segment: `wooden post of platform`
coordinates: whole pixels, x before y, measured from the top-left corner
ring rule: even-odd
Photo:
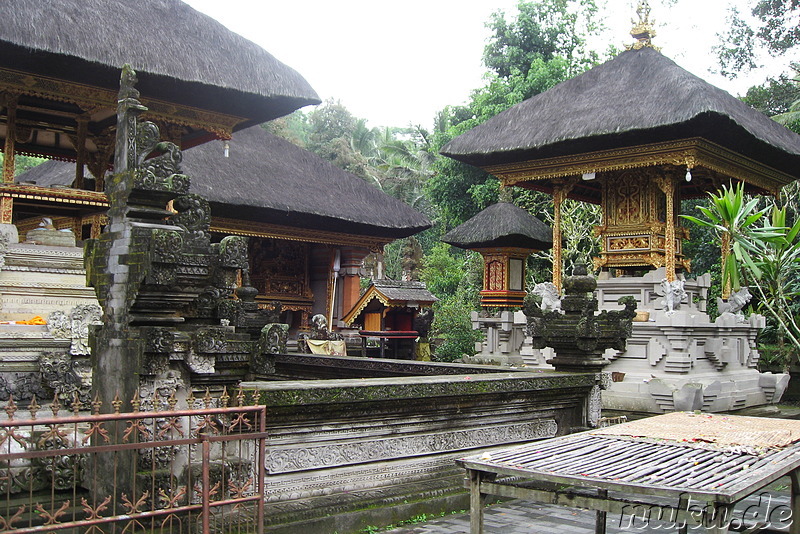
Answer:
[[[469,478],[470,496],[470,534],[483,534],[483,530],[484,510],[486,502],[486,495],[481,493],[480,487],[482,474],[480,471],[467,469],[467,473]]]
[[[596,515],[595,534],[606,534],[607,516],[607,512],[605,511],[597,510]],[[598,489],[598,497],[605,500],[608,499],[608,490],[604,489]]]
[[[789,527],[789,534],[800,534],[800,469],[795,469],[789,473],[791,484],[791,498],[790,505],[792,514],[791,515],[791,523]]]

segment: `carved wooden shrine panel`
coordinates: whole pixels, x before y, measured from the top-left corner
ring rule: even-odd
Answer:
[[[261,238],[250,238],[251,283],[259,290],[259,300],[280,300],[285,308],[299,310],[310,307],[313,297],[310,287],[308,270],[309,258],[309,244],[284,240]]]
[[[686,229],[679,227],[676,220],[666,221],[666,195],[657,182],[662,179],[663,170],[659,168],[645,168],[610,172],[599,174],[598,179],[602,180],[602,194],[603,225],[596,227],[597,234],[601,236],[601,256],[595,259],[595,267],[650,267],[657,268],[665,265],[667,224],[675,225],[675,240],[676,266],[689,271],[689,261],[682,257],[682,239],[689,237]],[[675,186],[674,205],[679,205],[679,195]]]

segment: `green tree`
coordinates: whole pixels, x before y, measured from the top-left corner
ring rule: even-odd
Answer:
[[[340,102],[330,99],[308,114],[308,135],[307,148],[311,151],[342,169],[355,175],[382,189],[383,178],[379,170],[371,165],[368,157],[359,151],[358,146],[365,148],[369,145],[369,136],[364,133],[366,123],[352,115]]]
[[[730,8],[728,19],[729,30],[720,36],[720,42],[716,49],[722,74],[735,78],[739,72],[757,68],[760,51],[775,56],[782,56],[796,49],[800,41],[800,0],[756,0],[750,12],[752,21],[748,21],[736,7]]]
[[[783,124],[794,131],[800,134],[800,63],[796,63],[792,65],[796,75],[791,81],[791,85],[794,90],[790,95],[794,100],[788,105],[788,109],[782,110],[778,113],[772,116],[773,120]]]
[[[440,242],[425,256],[420,278],[440,300],[434,306],[434,318],[431,337],[437,340],[433,356],[436,361],[453,361],[465,355],[475,355],[475,343],[482,338],[482,334],[472,328],[470,314],[477,306],[478,293],[482,270],[482,262],[476,253],[451,254],[451,246]]]
[[[798,87],[795,81],[784,74],[776,78],[769,78],[762,85],[750,87],[746,93],[741,99],[747,104],[762,113],[770,117],[788,112],[793,104],[798,98]]]
[[[587,48],[586,37],[597,34],[600,30],[594,22],[597,9],[595,0],[549,0],[538,2],[519,2],[515,18],[508,20],[503,12],[494,13],[487,25],[493,34],[484,51],[483,62],[489,70],[486,84],[473,92],[466,106],[447,107],[437,115],[431,142],[432,151],[438,152],[449,141],[517,103],[542,92],[588,68],[599,61],[598,55]],[[497,180],[483,171],[447,158],[439,157],[434,162],[435,175],[426,183],[426,193],[439,210],[446,226],[457,225],[496,201],[499,189]]]

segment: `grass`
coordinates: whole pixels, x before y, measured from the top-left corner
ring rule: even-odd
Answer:
[[[381,527],[374,526],[370,525],[358,532],[365,534],[372,534],[395,529],[403,526],[421,523],[434,519],[451,515],[466,513],[468,510],[453,510],[455,511],[443,512],[436,514],[428,514],[426,513],[420,514],[408,519],[399,521],[397,523]]]

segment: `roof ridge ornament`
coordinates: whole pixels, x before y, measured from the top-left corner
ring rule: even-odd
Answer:
[[[636,13],[639,19],[637,23],[633,18],[631,21],[634,25],[630,33],[637,41],[630,45],[626,45],[626,50],[639,50],[645,47],[649,47],[654,49],[659,52],[661,47],[657,47],[652,44],[652,40],[657,34],[654,27],[656,20],[650,20],[650,16],[651,8],[648,0],[640,0],[637,6]]]

